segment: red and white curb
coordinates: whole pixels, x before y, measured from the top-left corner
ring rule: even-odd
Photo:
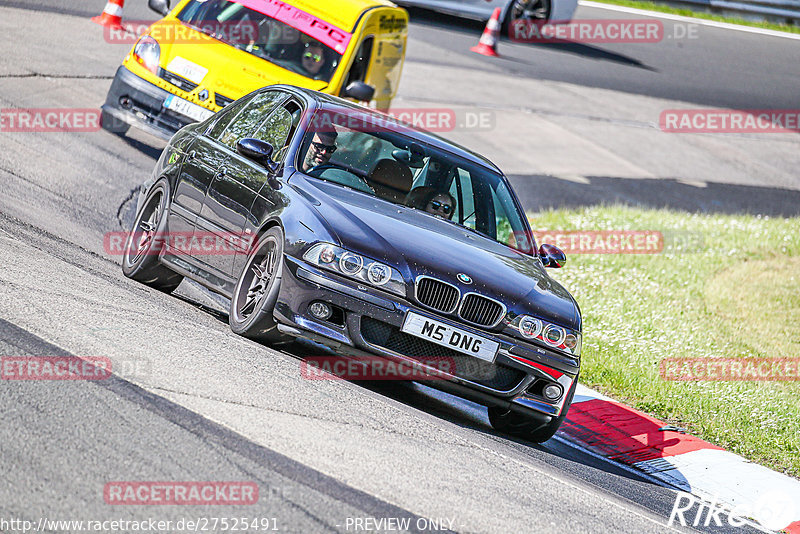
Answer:
[[[717,502],[739,511],[741,516],[753,519],[767,529],[800,534],[800,481],[758,465],[693,436],[674,430],[665,423],[579,384],[570,411],[560,430],[560,436],[596,454],[632,467],[679,490],[696,496],[707,502]]]

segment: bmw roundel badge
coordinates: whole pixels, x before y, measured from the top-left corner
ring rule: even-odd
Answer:
[[[463,273],[458,273],[457,277],[462,283],[467,284],[471,284],[473,279],[469,276]]]

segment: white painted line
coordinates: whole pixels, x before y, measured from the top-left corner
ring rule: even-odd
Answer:
[[[617,402],[612,399],[598,392],[579,383],[576,388],[576,389],[572,404],[594,400],[599,400],[611,402]]]
[[[688,22],[700,25],[749,33],[796,40],[800,40],[800,34],[796,34],[734,24],[720,22],[697,18],[671,14],[639,9],[596,2],[589,0],[579,0],[579,5],[584,6],[626,13],[659,18],[684,22]]]

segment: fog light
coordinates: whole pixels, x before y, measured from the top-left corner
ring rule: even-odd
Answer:
[[[560,398],[563,392],[563,390],[561,386],[557,384],[549,384],[544,388],[543,393],[545,398],[550,401],[554,401]]]
[[[312,303],[309,307],[309,313],[317,319],[321,320],[325,320],[329,319],[332,315],[333,311],[329,305],[323,302],[318,301]]]

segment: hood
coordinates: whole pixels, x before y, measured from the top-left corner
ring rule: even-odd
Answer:
[[[421,275],[431,276],[456,285],[464,293],[472,291],[501,300],[514,313],[529,313],[567,327],[580,328],[578,309],[571,295],[547,274],[538,259],[420,211],[384,201],[328,182],[299,178],[304,184],[299,186],[320,202],[316,208],[336,232],[342,246],[398,268],[409,284]],[[472,278],[472,284],[464,284],[456,277],[460,272]]]
[[[199,85],[196,91],[207,89],[233,99],[237,99],[261,87],[281,83],[303,87],[318,91],[327,88],[328,82],[314,80],[282,68],[258,57],[212,38],[174,20],[167,20],[156,23],[149,32],[153,36],[166,35],[178,31],[174,28],[179,25],[184,39],[177,39],[173,42],[159,40],[161,51],[160,66]],[[165,28],[159,29],[159,24]]]

